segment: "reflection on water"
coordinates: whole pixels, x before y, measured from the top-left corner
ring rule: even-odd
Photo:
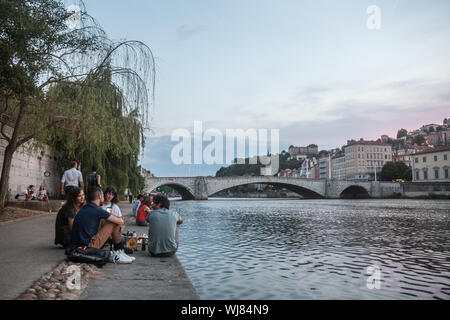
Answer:
[[[207,201],[172,201],[172,205],[185,219],[180,232],[180,248],[177,254],[202,299],[450,299],[450,264],[449,243],[450,201],[396,200],[290,200],[211,199]],[[366,269],[370,266],[379,267],[381,272],[379,279],[380,289],[368,289],[367,285],[370,275]]]

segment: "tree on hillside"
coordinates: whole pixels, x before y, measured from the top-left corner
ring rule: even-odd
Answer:
[[[144,129],[149,126],[149,113],[153,100],[155,68],[152,52],[144,43],[137,41],[115,42],[109,39],[99,25],[86,12],[82,2],[78,2],[82,12],[78,13],[79,25],[74,29],[68,22],[73,13],[67,12],[62,3],[56,0],[1,0],[0,8],[0,136],[7,144],[4,156],[0,184],[0,207],[4,206],[6,197],[12,158],[18,147],[28,142],[32,142],[37,145],[51,141],[58,142],[64,136],[69,141],[89,141],[93,151],[100,145],[110,145],[109,151],[113,154],[121,146],[111,141],[111,135],[107,135],[103,130],[94,130],[96,124],[101,123],[104,130],[109,121],[109,129],[116,132],[115,138],[119,139],[124,130],[134,130],[127,126],[121,127],[123,131],[118,132],[112,119],[119,114],[124,119],[129,119],[131,125],[138,124]],[[75,156],[79,150],[67,141],[66,148]],[[124,148],[137,148],[127,142]],[[6,130],[7,125],[13,128],[12,133]]]
[[[406,163],[400,162],[387,162],[383,167],[379,177],[381,181],[390,181],[398,179],[402,179],[407,181],[411,181],[412,179],[412,175],[410,167],[405,164]]]
[[[412,144],[415,144],[419,146],[423,145],[426,141],[426,140],[422,135],[418,135],[414,137],[412,142],[414,143]]]
[[[402,128],[403,129],[398,130],[397,137],[397,139],[399,139],[403,137],[406,137],[408,133],[408,131],[407,130]]]

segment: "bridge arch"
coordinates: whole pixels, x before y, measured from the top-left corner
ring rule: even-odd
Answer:
[[[358,185],[350,185],[343,190],[339,193],[339,197],[345,199],[359,199],[370,198],[370,194],[368,190],[362,186]]]
[[[215,190],[212,192],[208,192],[208,197],[225,190],[236,187],[241,186],[253,184],[262,184],[280,187],[288,190],[298,194],[304,198],[315,199],[320,199],[324,198],[322,195],[310,189],[300,186],[292,184],[279,182],[244,182],[246,183],[235,184],[222,188],[219,190]]]
[[[194,192],[191,189],[191,188],[180,183],[172,182],[168,181],[170,182],[164,182],[157,184],[153,185],[147,189],[148,194],[149,193],[156,190],[156,188],[164,186],[167,186],[173,189],[178,192],[181,196],[183,201],[184,200],[194,200],[195,198]]]

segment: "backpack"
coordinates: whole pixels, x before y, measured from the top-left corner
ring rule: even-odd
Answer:
[[[111,252],[95,248],[85,247],[79,247],[71,247],[66,250],[66,254],[69,260],[76,262],[86,263],[90,263],[94,264],[99,267],[101,267],[109,261],[110,253]]]
[[[92,173],[88,175],[88,187],[97,186],[99,186],[97,180],[97,179],[99,175],[96,173]]]

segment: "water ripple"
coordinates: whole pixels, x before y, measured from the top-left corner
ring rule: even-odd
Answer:
[[[450,296],[450,233],[450,201],[384,200],[355,201],[349,200],[210,200],[206,202],[189,201],[172,202],[172,206],[185,218],[180,234],[180,248],[177,254],[202,299],[441,299],[448,300]],[[377,266],[381,271],[380,290],[367,288],[368,266]]]

